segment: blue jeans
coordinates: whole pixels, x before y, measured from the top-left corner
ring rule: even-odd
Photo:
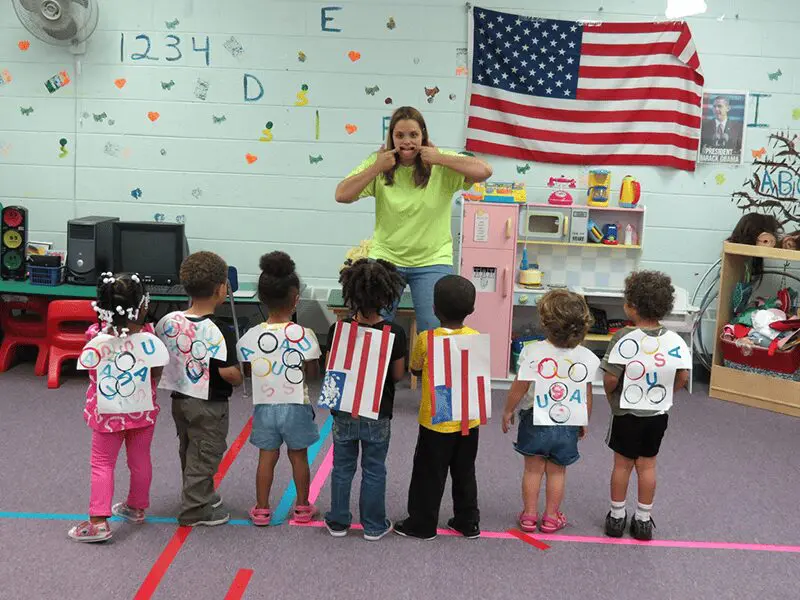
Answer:
[[[434,312],[434,286],[442,277],[453,273],[453,265],[434,265],[423,267],[397,267],[398,271],[404,278],[411,289],[413,304],[416,315],[417,329],[420,332],[439,327],[440,323]],[[394,321],[399,300],[389,313],[384,315],[387,320]]]
[[[326,521],[349,527],[352,522],[352,514],[350,510],[350,498],[352,481],[356,471],[359,452],[359,441],[362,449],[361,461],[362,473],[359,507],[361,522],[365,535],[380,535],[388,529],[390,523],[386,517],[385,501],[386,489],[386,467],[385,463],[390,439],[390,419],[375,420],[362,417],[356,420],[348,413],[340,413],[334,417],[333,430],[333,439],[334,449],[331,479],[331,509],[325,516]]]

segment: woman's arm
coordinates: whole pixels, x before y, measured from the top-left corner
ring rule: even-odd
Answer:
[[[471,183],[486,181],[493,173],[492,168],[488,163],[475,157],[460,155],[442,154],[434,145],[430,144],[428,146],[424,146],[419,150],[423,160],[428,164],[437,164],[451,169],[465,176],[465,183]]]
[[[378,153],[375,162],[363,171],[354,175],[347,177],[337,185],[335,196],[336,202],[347,204],[352,203],[358,200],[361,193],[377,176],[394,166],[396,150],[384,151],[382,148]]]

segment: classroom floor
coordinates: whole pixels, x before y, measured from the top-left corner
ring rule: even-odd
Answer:
[[[391,535],[376,543],[366,542],[355,529],[345,539],[332,539],[324,528],[284,525],[260,529],[246,522],[246,510],[254,503],[255,449],[246,442],[224,476],[220,489],[233,520],[230,525],[195,530],[183,537],[174,522],[180,491],[180,473],[168,395],[160,393],[162,408],[153,446],[154,475],[149,515],[156,518],[140,527],[114,522],[114,539],[105,544],[77,544],[67,539],[66,530],[84,516],[88,501],[90,432],[81,418],[86,379],[79,375],[67,376],[59,390],[48,390],[44,378],[35,378],[31,364],[20,364],[0,377],[0,454],[3,468],[0,495],[1,598],[169,598],[173,599],[276,598],[287,600],[315,598],[462,598],[583,597],[637,599],[798,598],[800,537],[797,503],[800,492],[800,419],[709,399],[699,384],[691,397],[684,392],[677,400],[659,459],[659,485],[654,512],[657,541],[647,545],[603,538],[602,526],[607,509],[611,453],[603,444],[609,410],[603,398],[597,400],[588,438],[581,443],[582,459],[569,469],[564,510],[572,525],[558,534],[533,536],[550,547],[538,548],[508,535],[520,507],[521,458],[511,449],[512,435],[503,435],[498,421],[505,393],[493,393],[494,419],[482,430],[477,468],[484,537],[474,540],[442,535],[429,543]],[[388,464],[387,506],[391,519],[403,518],[416,434],[417,395],[402,384],[397,396]],[[325,510],[329,502],[330,430],[327,413],[320,411],[316,417],[325,436],[312,465],[312,491],[319,490],[319,506]],[[285,458],[280,464],[272,497],[277,519],[289,506],[289,470]],[[238,395],[232,400],[229,445],[238,437],[250,416],[250,402]],[[120,456],[116,498],[122,501],[127,490],[127,471]],[[447,490],[439,525],[444,526],[452,508]],[[629,493],[629,510],[633,507],[635,483]]]

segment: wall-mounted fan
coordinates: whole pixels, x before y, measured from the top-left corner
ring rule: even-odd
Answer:
[[[23,26],[36,37],[45,42],[52,45],[69,47],[73,53],[78,54],[85,52],[85,43],[95,30],[98,24],[99,8],[96,0],[12,0],[15,11]]]

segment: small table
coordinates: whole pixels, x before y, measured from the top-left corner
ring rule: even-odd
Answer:
[[[417,335],[415,311],[413,305],[412,297],[410,292],[404,292],[401,298],[397,311],[397,316],[407,317],[410,319],[409,340],[409,357]],[[327,304],[328,309],[332,311],[338,319],[349,316],[349,309],[344,306],[342,291],[339,289],[332,289],[329,294]],[[412,372],[410,385],[412,390],[417,390],[417,378]]]

